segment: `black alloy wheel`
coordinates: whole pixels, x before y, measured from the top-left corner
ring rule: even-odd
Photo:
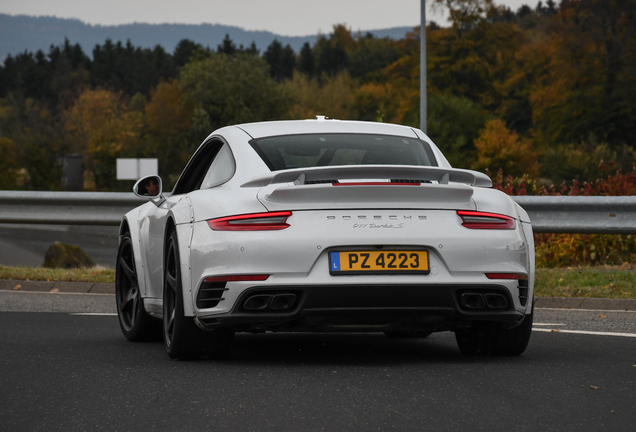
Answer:
[[[130,233],[128,232],[122,236],[118,250],[116,265],[116,303],[120,326],[123,334],[128,340],[137,342],[157,340],[159,335],[158,328],[155,321],[145,310],[140,292],[136,270],[134,255]]]
[[[175,230],[168,236],[164,267],[163,310],[163,327],[164,343],[168,356],[173,359],[185,359],[199,357],[208,357],[216,359],[222,359],[228,356],[234,332],[227,329],[220,329],[212,331],[204,331],[197,326],[192,317],[187,317],[184,313],[182,283],[177,235]]]

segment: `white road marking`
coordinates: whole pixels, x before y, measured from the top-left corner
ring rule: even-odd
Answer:
[[[83,316],[117,316],[117,313],[71,313],[68,315]]]
[[[533,328],[533,331],[546,332],[563,333],[582,334],[591,335],[608,336],[612,336],[631,337],[636,338],[636,334],[632,333],[626,333],[604,332],[587,331],[571,330],[555,329],[554,331],[550,329],[542,328]]]
[[[533,326],[564,326],[567,324],[559,323],[535,323],[537,322],[533,323]]]
[[[538,310],[543,310],[562,311],[566,311],[571,312],[569,311],[591,312],[596,312],[627,313],[636,313],[636,310],[629,310],[597,309],[583,309],[561,308],[535,308]]]

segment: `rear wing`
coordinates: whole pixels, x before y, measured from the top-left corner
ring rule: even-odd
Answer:
[[[302,168],[271,172],[271,174],[254,179],[241,185],[246,188],[255,187],[264,187],[271,184],[288,183],[294,183],[298,185],[318,183],[336,182],[340,180],[371,179],[390,179],[402,181],[435,181],[440,184],[461,183],[481,187],[492,187],[492,180],[486,175],[476,171],[451,168],[395,165],[352,165],[348,166],[337,166]]]

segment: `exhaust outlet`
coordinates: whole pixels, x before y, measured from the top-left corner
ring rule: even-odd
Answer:
[[[270,303],[269,307],[276,310],[287,309],[291,308],[294,304],[296,299],[296,295],[290,293],[288,294],[278,294],[273,296]]]
[[[462,305],[466,308],[473,309],[480,309],[484,308],[486,304],[484,298],[481,294],[471,293],[464,293],[461,297],[461,301]]]
[[[269,306],[272,299],[272,295],[264,294],[260,294],[258,295],[254,295],[250,297],[244,302],[243,307],[248,310],[261,310],[265,309]]]
[[[508,302],[505,296],[498,294],[486,294],[485,299],[487,306],[492,309],[504,309],[508,307]]]

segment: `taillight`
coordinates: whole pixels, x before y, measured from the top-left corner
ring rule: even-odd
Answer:
[[[203,280],[206,283],[223,282],[246,281],[263,281],[267,279],[270,275],[229,275],[227,276],[209,277]]]
[[[457,211],[457,213],[463,221],[462,226],[472,229],[495,229],[508,230],[515,229],[516,224],[513,218],[503,215],[485,212],[469,211]]]
[[[291,226],[285,222],[288,217],[292,215],[291,211],[283,211],[281,212],[271,212],[240,215],[208,220],[208,224],[212,230],[225,231],[253,231],[276,230],[281,230]]]
[[[502,279],[523,280],[528,280],[528,276],[524,274],[512,273],[487,273],[485,274],[488,279]]]

